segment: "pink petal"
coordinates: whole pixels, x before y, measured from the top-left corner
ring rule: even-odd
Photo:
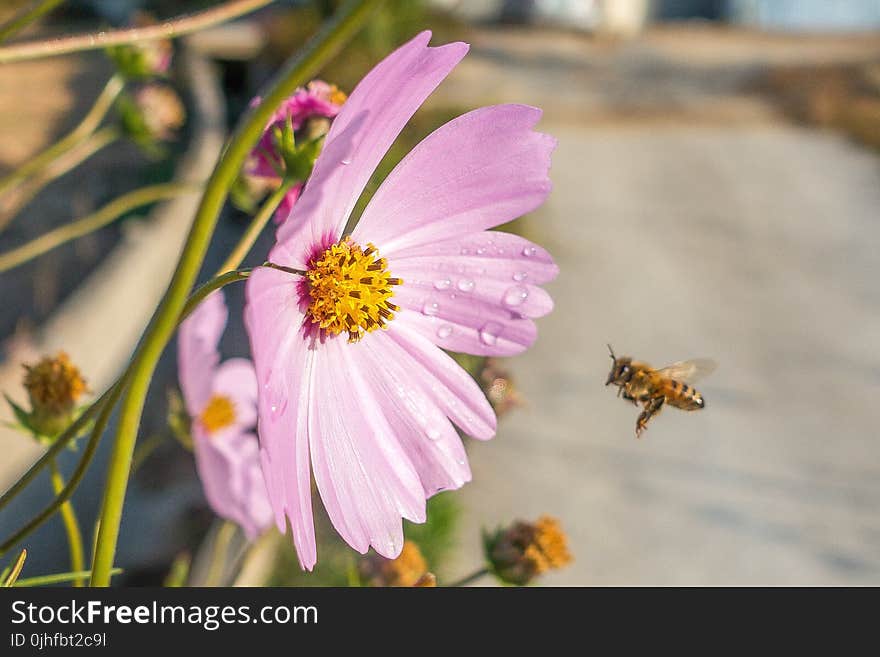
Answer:
[[[451,71],[468,51],[465,43],[454,43],[435,48],[426,47],[432,34],[426,31],[421,33],[383,60],[366,75],[351,94],[334,120],[311,176],[289,220],[283,223],[277,233],[278,244],[270,254],[270,261],[302,269],[314,245],[338,239],[357,200],[378,164],[409,119],[428,96]]]
[[[502,308],[459,295],[454,300],[448,296],[440,300],[424,290],[404,285],[395,290],[393,301],[403,308],[397,313],[393,323],[403,323],[444,350],[487,356],[508,356],[521,353],[535,342],[537,330],[533,320],[520,317]]]
[[[412,371],[416,371],[423,384],[432,394],[434,401],[447,416],[468,435],[479,440],[488,440],[495,435],[497,420],[491,406],[475,380],[450,356],[408,325],[406,321],[400,322],[394,320],[385,334],[402,348],[400,357],[402,363],[407,358],[413,359],[415,367],[408,366]]]
[[[480,231],[475,233],[460,235],[438,242],[432,242],[396,251],[393,256],[388,258],[390,270],[398,276],[398,269],[404,267],[416,267],[437,271],[440,275],[433,281],[443,286],[445,278],[450,277],[490,278],[501,281],[518,282],[540,285],[553,280],[558,275],[559,269],[548,252],[543,248],[518,235],[499,231]]]
[[[368,336],[352,349],[352,359],[368,384],[362,392],[365,403],[381,408],[392,433],[386,439],[397,441],[412,463],[421,481],[424,494],[430,496],[440,491],[457,489],[472,478],[461,439],[447,418],[446,410],[438,402],[432,387],[442,387],[429,372],[423,372],[413,367],[412,358],[383,330]],[[482,398],[482,393],[477,389],[476,394]]]
[[[391,256],[408,247],[439,241],[493,227],[523,215],[539,206],[549,194],[551,186],[548,176],[550,155],[557,142],[552,137],[531,130],[542,114],[539,109],[522,105],[499,105],[475,110],[459,117],[442,126],[422,141],[402,160],[377,191],[353,232],[353,238],[360,243],[371,242],[379,246],[383,255]]]
[[[223,362],[218,368],[214,376],[212,393],[228,397],[234,404],[236,416],[235,425],[239,430],[253,427],[257,419],[256,407],[257,399],[257,384],[254,366],[251,361],[241,358],[232,358]]]
[[[524,317],[535,318],[548,314],[553,309],[553,302],[547,292],[525,280],[515,280],[523,273],[514,261],[496,261],[491,276],[488,268],[484,268],[478,259],[461,256],[444,257],[443,256],[410,258],[389,264],[394,275],[403,279],[406,292],[399,295],[400,301],[414,297],[418,300],[413,307],[410,301],[399,304],[420,311],[438,310],[434,314],[441,316],[449,316],[445,311],[453,306],[456,299],[463,303],[471,302],[476,305],[495,308],[496,314],[503,318],[509,317],[511,313]]]
[[[312,372],[312,403],[309,413],[309,438],[315,481],[333,526],[352,547],[363,553],[371,546],[382,556],[393,558],[399,554],[403,544],[401,516],[418,523],[425,521],[425,499],[420,482],[411,462],[398,444],[391,438],[394,434],[380,408],[373,401],[379,394],[371,394],[369,402],[365,397],[370,385],[352,358],[353,347],[342,338],[329,338],[316,350],[316,362]]]
[[[233,521],[241,526],[250,541],[272,523],[272,515],[262,474],[260,470],[257,436],[250,433],[227,433],[222,437],[209,435],[197,428],[194,432],[194,446],[197,468],[209,504],[219,516]]]
[[[304,317],[298,306],[297,279],[289,274],[268,268],[260,268],[251,273],[246,286],[245,321],[251,343],[259,390],[259,430],[263,470],[277,526],[281,532],[286,530],[285,515],[289,518],[298,557],[303,568],[312,570],[317,558],[311,500],[311,486],[307,429],[310,389],[309,385],[315,352],[309,349],[300,332]]]
[[[211,395],[212,379],[220,358],[217,348],[227,321],[228,313],[222,292],[217,291],[206,297],[180,326],[178,336],[178,376],[187,411],[190,417],[198,417]]]

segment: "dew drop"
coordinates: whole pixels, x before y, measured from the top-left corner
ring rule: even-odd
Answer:
[[[464,255],[470,255],[470,249],[466,248],[467,247],[461,249],[461,254]]]
[[[527,278],[528,274],[525,272],[518,272],[513,274],[513,280],[519,282],[523,281]]]
[[[427,437],[433,441],[440,440],[442,433],[435,427],[428,427],[426,431]]]
[[[479,333],[480,338],[483,343],[489,346],[494,346],[503,330],[503,326],[499,323],[490,321],[483,325]]]
[[[486,250],[484,247],[480,247],[476,249],[476,253],[479,255],[481,255],[485,254]]]
[[[534,247],[528,246],[523,248],[522,253],[523,256],[529,257],[533,256],[537,253],[537,249]]]
[[[346,158],[341,160],[341,164],[344,165],[348,165],[351,163],[351,159],[350,158]]]
[[[439,303],[431,301],[426,301],[422,308],[422,312],[426,315],[431,316],[437,315],[439,311]]]
[[[453,332],[452,326],[448,324],[444,324],[437,329],[437,336],[441,339],[445,339],[449,337]]]
[[[529,294],[528,289],[522,286],[511,286],[505,293],[502,300],[504,304],[509,307],[513,307],[521,305],[525,301]]]
[[[439,290],[447,289],[452,285],[452,281],[448,278],[444,278],[438,280],[434,282],[434,287]]]
[[[468,279],[462,279],[458,281],[457,286],[460,291],[467,293],[471,292],[475,286],[475,281]]]

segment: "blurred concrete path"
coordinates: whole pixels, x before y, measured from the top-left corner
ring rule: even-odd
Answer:
[[[533,349],[508,363],[530,405],[505,418],[496,441],[471,446],[474,481],[460,494],[466,516],[461,538],[465,553],[457,567],[463,572],[478,559],[479,527],[548,513],[559,517],[570,534],[576,563],[542,581],[547,584],[880,584],[880,443],[877,402],[880,385],[880,294],[876,282],[880,269],[880,157],[838,136],[751,117],[747,120],[593,122],[572,120],[574,112],[550,111],[541,128],[560,139],[553,163],[554,192],[545,207],[527,221],[528,233],[554,252],[563,273],[549,288],[557,303],[554,313],[539,322],[539,340]],[[637,410],[603,386],[610,364],[605,344],[658,365],[690,357],[709,356],[721,365],[700,387],[708,408],[696,414],[665,409],[640,441],[633,434]],[[604,80],[619,62],[644,44],[633,44],[608,59]],[[475,67],[491,67],[499,58],[516,67],[516,58],[480,57],[477,44]],[[514,99],[502,93],[495,100],[542,103],[533,95]],[[528,95],[527,72],[516,71]],[[582,82],[584,98],[596,89]]]

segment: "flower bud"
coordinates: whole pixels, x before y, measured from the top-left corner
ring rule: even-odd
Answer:
[[[484,534],[484,546],[487,559],[495,575],[505,583],[520,586],[527,585],[537,576],[547,571],[560,568],[568,564],[573,559],[567,548],[567,538],[556,519],[548,516],[543,516],[533,523],[518,521],[509,527],[497,530],[494,535]]]
[[[514,384],[513,379],[508,371],[500,367],[498,361],[493,358],[486,358],[479,375],[481,386],[497,416],[501,417],[515,408],[523,405],[523,399]]]
[[[65,429],[73,420],[78,401],[89,389],[79,370],[70,360],[66,353],[60,352],[54,357],[45,357],[34,365],[24,365],[25,373],[23,384],[28,393],[31,409],[24,424],[37,435],[45,437],[53,437]]]
[[[143,80],[155,77],[165,77],[170,67],[173,48],[171,41],[166,39],[151,40],[113,46],[106,49],[107,54],[115,64],[119,72],[126,78],[130,80]],[[133,27],[147,27],[156,23],[149,15],[141,13],[137,15],[133,23]]]
[[[157,83],[151,83],[141,87],[131,96],[124,96],[120,98],[118,105],[126,134],[137,144],[154,153],[159,149],[157,142],[167,141],[173,138],[176,131],[184,125],[186,114],[183,104],[176,92],[168,85]]]
[[[425,587],[436,586],[436,579],[428,570],[426,561],[417,545],[413,542],[406,540],[404,544],[401,553],[396,559],[390,560],[377,555],[373,554],[362,560],[359,566],[359,571],[362,578],[369,586],[378,587]]]

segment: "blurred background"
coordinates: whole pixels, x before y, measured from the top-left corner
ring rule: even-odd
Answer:
[[[575,562],[541,581],[551,585],[880,584],[880,445],[876,401],[880,392],[880,260],[880,3],[876,0],[391,0],[365,31],[320,76],[348,91],[375,62],[421,29],[434,29],[434,43],[468,40],[472,51],[416,116],[382,166],[370,190],[419,139],[452,117],[480,105],[517,101],[545,109],[540,129],[559,138],[551,175],[555,190],[542,209],[508,227],[547,247],[560,265],[561,276],[548,286],[557,309],[540,321],[537,345],[520,357],[500,361],[462,360],[487,387],[504,379],[517,391],[497,398],[504,412],[495,441],[468,444],[475,480],[460,491],[435,497],[428,525],[408,528],[442,582],[469,573],[481,562],[480,530],[549,513],[568,531]],[[21,399],[21,364],[63,347],[99,392],[119,374],[164,289],[198,199],[193,197],[155,206],[2,275],[0,390]],[[279,2],[243,19],[176,42],[173,80],[187,104],[188,124],[162,159],[147,159],[130,143],[110,147],[52,185],[0,231],[2,253],[141,185],[169,179],[205,179],[227,134],[251,98],[337,3],[323,2]],[[215,529],[188,453],[169,435],[167,394],[176,387],[174,351],[170,347],[152,387],[141,435],[142,457],[127,499],[118,560],[127,584],[160,584],[176,555],[198,551]],[[0,176],[77,124],[113,70],[101,52],[0,66]],[[699,414],[665,410],[638,441],[633,434],[637,410],[603,386],[610,364],[606,346],[659,366],[687,358],[710,357],[720,368],[699,386],[708,407]],[[138,10],[162,19],[213,4],[164,0],[70,0],[21,40],[127,24]],[[316,575],[302,578],[287,543],[275,541],[255,569],[277,584],[342,584],[353,555],[324,528]],[[67,559],[62,525],[56,518],[29,540],[31,573],[53,572]],[[19,434],[0,427],[0,490],[12,483],[41,450]],[[247,213],[231,205],[224,213],[201,279],[218,266],[247,223]],[[96,516],[109,440],[73,500],[87,533]],[[4,537],[50,499],[49,481],[40,479],[0,517]],[[226,287],[233,316],[223,342],[224,356],[247,355],[247,341],[238,316],[243,288]],[[268,230],[251,254],[250,264],[261,263],[273,239]],[[69,452],[61,461],[68,473],[78,455]]]

